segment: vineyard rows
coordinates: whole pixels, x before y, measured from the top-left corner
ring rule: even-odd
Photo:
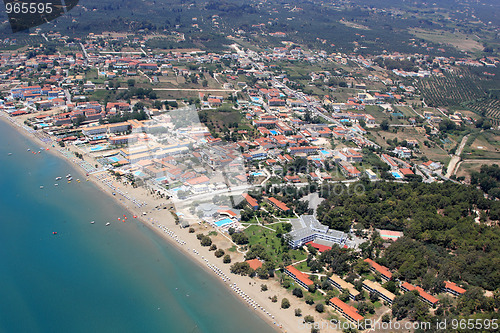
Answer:
[[[486,93],[482,88],[479,79],[466,70],[462,70],[458,72],[449,74],[442,77],[433,76],[429,78],[421,79],[417,80],[417,87],[424,98],[427,105],[435,107],[444,106],[457,106],[463,103],[472,101],[486,97]]]
[[[466,106],[476,113],[484,116],[489,118],[493,124],[497,126],[500,125],[500,100],[496,99],[482,99],[484,100],[479,100],[471,103]]]

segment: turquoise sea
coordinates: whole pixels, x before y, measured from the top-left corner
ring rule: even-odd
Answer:
[[[77,174],[68,161],[45,152],[33,154],[26,149],[39,151],[37,144],[22,136],[4,122],[0,122],[0,332],[121,332],[273,332],[272,328],[236,298],[215,276],[208,273],[135,219],[129,218],[126,223],[118,222],[116,218],[128,213],[89,182],[67,184],[64,177],[68,173]],[[58,186],[54,186],[56,176],[63,176]],[[104,226],[109,221],[112,225]]]

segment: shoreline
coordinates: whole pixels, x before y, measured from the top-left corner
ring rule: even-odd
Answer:
[[[209,251],[207,247],[202,247],[196,237],[199,232],[209,232],[215,229],[206,226],[192,225],[197,229],[195,233],[189,233],[187,228],[182,228],[176,224],[170,209],[166,209],[167,200],[161,202],[142,188],[133,188],[117,182],[106,170],[87,174],[76,157],[64,154],[64,149],[72,154],[80,149],[76,147],[58,147],[54,141],[46,142],[22,124],[2,113],[0,118],[19,133],[41,147],[50,148],[43,151],[68,161],[81,177],[90,181],[102,192],[106,194],[143,224],[198,265],[203,267],[206,272],[214,274],[233,296],[237,298],[248,308],[259,316],[276,332],[304,332],[304,327],[300,325],[304,316],[310,314],[317,318],[319,314],[310,311],[309,306],[298,300],[290,294],[272,279],[268,280],[255,279],[245,276],[236,275],[230,272],[230,264],[222,264],[222,258],[216,258],[213,251]],[[131,198],[145,204],[141,206],[118,193],[114,195],[111,187],[107,186],[105,182],[110,183]],[[225,252],[231,255],[232,262],[244,260],[243,255],[238,252]],[[286,310],[280,308],[280,300],[284,297],[288,298],[292,306]],[[302,317],[296,317],[293,310],[300,305],[302,310]],[[260,284],[266,284],[269,290],[265,292],[260,291]],[[270,299],[272,295],[278,295],[278,302],[272,303]],[[92,157],[84,154],[87,164]],[[111,225],[120,221],[115,221]]]

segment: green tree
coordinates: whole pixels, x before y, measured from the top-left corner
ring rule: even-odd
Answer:
[[[288,299],[287,298],[283,298],[281,304],[281,308],[286,309],[290,307],[290,303]]]
[[[303,297],[303,293],[301,288],[299,287],[297,287],[293,289],[292,294],[297,297],[301,298]]]

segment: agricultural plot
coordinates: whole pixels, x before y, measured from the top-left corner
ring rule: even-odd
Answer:
[[[467,106],[476,113],[484,116],[490,119],[490,120],[494,126],[500,126],[500,100],[487,98],[469,103]]]
[[[479,51],[483,49],[483,45],[479,41],[475,40],[477,37],[473,35],[466,35],[462,33],[458,32],[451,32],[439,30],[435,30],[431,31],[422,29],[410,29],[409,32],[418,37],[432,42],[446,45],[450,45],[454,47],[459,50],[466,51],[475,52]]]
[[[417,114],[408,106],[394,106],[394,110],[401,113],[406,117],[417,117]]]
[[[485,132],[480,134],[479,134],[470,146],[464,148],[464,151],[462,155],[463,159],[496,159],[500,161],[500,144],[498,140],[500,137],[493,132]]]
[[[486,93],[481,87],[481,83],[479,79],[466,70],[461,70],[454,73],[448,73],[441,77],[433,76],[429,78],[419,79],[416,81],[417,87],[424,98],[427,105],[436,107],[457,106],[461,105],[464,103],[483,98],[486,98]]]

